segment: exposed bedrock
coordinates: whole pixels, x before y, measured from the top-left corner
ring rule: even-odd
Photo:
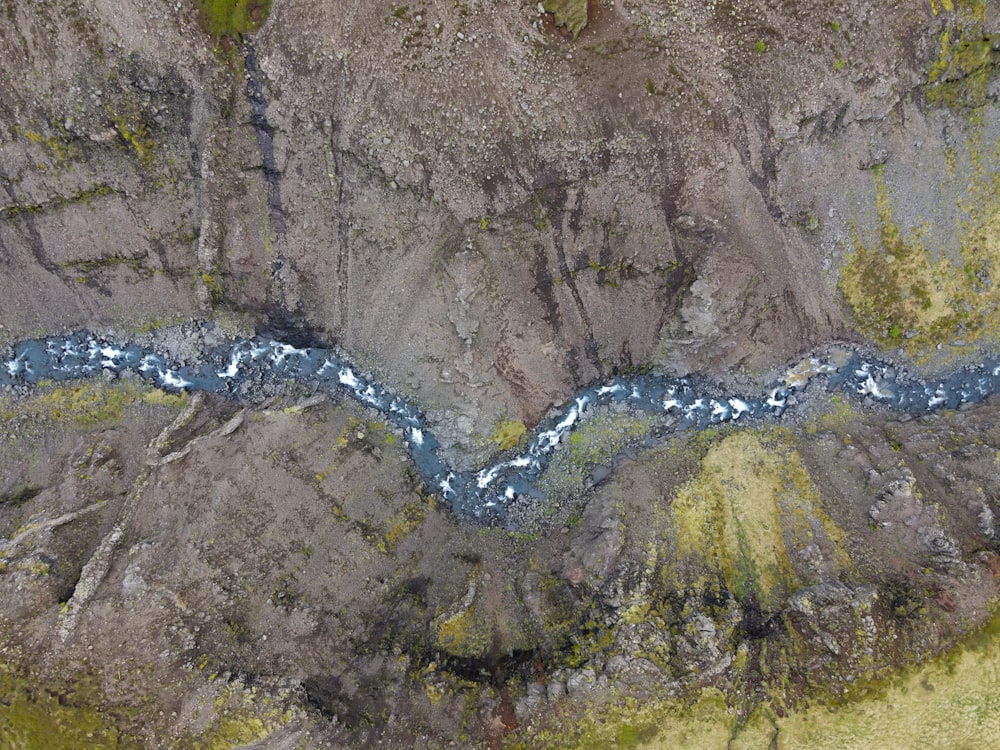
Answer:
[[[16,2],[0,39],[7,60],[3,106],[0,311],[7,340],[67,327],[115,326],[141,330],[208,313],[233,329],[298,328],[340,345],[415,397],[452,430],[443,440],[473,455],[501,418],[532,423],[584,382],[649,364],[673,373],[760,374],[817,343],[851,336],[851,315],[837,288],[839,270],[855,244],[880,236],[876,170],[898,196],[896,217],[904,232],[927,223],[935,252],[957,252],[961,211],[947,193],[950,165],[975,162],[972,146],[996,131],[995,87],[984,87],[972,126],[968,110],[928,96],[929,67],[941,54],[940,32],[974,23],[927,6],[836,8],[821,4],[780,11],[762,3],[598,5],[576,41],[551,32],[533,4],[502,7],[439,1],[417,6],[277,4],[253,41],[256,59],[250,86],[236,46],[211,51],[193,9],[162,3],[33,10]],[[988,14],[975,27],[988,37],[997,20]],[[943,76],[962,77],[957,62]]]

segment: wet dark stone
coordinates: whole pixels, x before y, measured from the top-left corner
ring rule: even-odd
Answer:
[[[644,374],[616,378],[584,388],[535,428],[525,450],[475,472],[455,471],[445,462],[438,442],[420,408],[365,376],[343,353],[316,344],[319,336],[292,323],[278,309],[262,330],[280,332],[283,338],[265,335],[216,346],[199,355],[197,364],[171,364],[166,356],[134,344],[110,342],[82,331],[68,335],[19,342],[0,356],[0,386],[17,392],[42,380],[60,381],[105,374],[114,378],[131,372],[168,391],[199,390],[253,403],[281,393],[290,380],[318,390],[348,397],[375,411],[403,434],[416,470],[428,490],[435,493],[459,515],[485,523],[504,522],[508,509],[520,498],[540,500],[545,495],[535,486],[555,451],[592,409],[612,406],[657,415],[656,435],[742,420],[776,420],[806,397],[809,384],[771,383],[760,396],[723,394],[718,387],[697,377],[679,378]],[[858,397],[865,404],[890,406],[900,410],[902,418],[927,415],[940,408],[954,409],[979,401],[1000,390],[1000,365],[995,360],[928,382],[902,378],[892,367],[854,352],[845,366],[824,365],[812,380]],[[594,485],[609,478],[614,468],[599,464],[589,469]],[[637,454],[628,447],[620,454],[634,460]]]

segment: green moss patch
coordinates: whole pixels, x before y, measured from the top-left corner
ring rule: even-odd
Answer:
[[[968,346],[978,342],[993,343],[1000,335],[1000,251],[1000,177],[996,174],[966,174],[961,177],[974,183],[966,208],[970,218],[959,227],[961,265],[931,253],[922,243],[919,230],[905,236],[893,217],[889,192],[880,166],[874,170],[879,231],[878,242],[868,247],[857,240],[841,271],[840,288],[853,311],[858,329],[881,346],[902,346],[913,355],[927,354],[941,344],[962,338]]]
[[[114,719],[101,709],[102,697],[96,687],[80,683],[60,687],[42,684],[32,675],[27,675],[0,664],[0,748],[44,748],[48,750],[75,750],[127,748],[138,748],[140,744],[123,736],[117,728]]]
[[[970,26],[942,32],[940,53],[932,63],[928,72],[926,92],[929,103],[954,109],[984,106],[988,101],[989,83],[1000,65],[1000,39],[984,33],[976,23]]]
[[[108,197],[116,192],[110,185],[100,183],[70,196],[55,195],[44,203],[30,204],[15,203],[0,210],[0,220],[12,220],[26,215],[39,214],[49,211],[57,211],[72,205],[77,205],[81,204],[88,205],[95,201]]]
[[[498,446],[500,450],[509,450],[519,445],[526,434],[527,429],[523,422],[510,420],[501,420],[496,425],[496,429],[489,439]]]
[[[941,32],[939,52],[929,65],[924,90],[929,105],[953,109],[965,119],[966,142],[962,153],[948,151],[949,173],[935,177],[948,183],[944,194],[955,194],[958,208],[969,216],[956,226],[960,249],[956,257],[948,258],[938,248],[926,247],[920,225],[905,234],[894,219],[882,166],[874,170],[879,235],[875,242],[869,245],[857,240],[841,271],[840,288],[854,312],[858,329],[882,346],[902,346],[911,354],[919,356],[958,339],[969,349],[979,343],[994,344],[1000,337],[1000,285],[1000,179],[995,169],[998,144],[985,139],[981,107],[989,104],[989,90],[1000,69],[1000,38],[988,32],[988,4],[979,0],[932,1],[933,12],[947,12],[946,28]]]
[[[199,20],[204,30],[213,37],[220,40],[226,37],[233,40],[239,40],[245,35],[257,30],[267,18],[271,7],[271,0],[196,0]]]
[[[884,746],[890,736],[892,747],[967,748],[1000,746],[1000,639],[995,618],[992,624],[963,644],[921,666],[913,667],[878,686],[869,697],[834,708],[817,706],[779,718],[757,719],[746,727],[759,737],[780,737],[779,746],[783,748],[821,750],[832,748],[847,750]],[[733,744],[738,748],[768,746],[745,741]]]
[[[812,543],[826,549],[834,565],[845,566],[848,560],[840,544],[844,534],[822,510],[819,494],[808,472],[784,430],[736,432],[710,447],[702,462],[700,473],[680,488],[669,506],[680,560],[675,572],[680,586],[703,583],[706,570],[721,577],[727,589],[741,598],[753,593],[764,607],[779,604],[798,587],[808,583],[792,561],[798,550]]]
[[[563,26],[572,33],[574,40],[586,26],[588,22],[587,0],[545,0],[542,4],[546,12],[553,14],[556,25]]]
[[[481,569],[477,567],[470,579],[468,589],[463,599],[452,611],[444,613],[435,620],[433,628],[437,647],[444,653],[461,658],[473,658],[482,657],[488,650],[491,644],[493,632],[493,625],[484,610],[478,591],[481,582]]]
[[[620,451],[642,439],[653,427],[654,417],[644,414],[609,413],[589,417],[572,433],[556,454],[540,480],[540,485],[552,497],[558,499],[580,492],[585,486],[588,471],[596,465],[609,463]]]
[[[692,701],[670,700],[639,701],[633,698],[626,698],[595,706],[581,716],[575,716],[573,721],[531,733],[531,737],[519,736],[507,745],[511,748],[573,748],[577,750],[603,750],[607,748],[683,748],[693,750],[726,748],[735,727],[735,716],[728,712],[722,693],[714,689],[707,689]]]
[[[185,395],[174,395],[134,382],[123,381],[112,384],[96,382],[84,382],[78,385],[50,386],[24,400],[6,398],[0,399],[0,421],[16,420],[65,422],[81,427],[88,427],[120,421],[128,407],[139,402],[174,409],[182,408],[186,400]]]
[[[705,750],[753,750],[770,747],[785,750],[859,750],[878,747],[950,749],[1000,747],[1000,618],[995,618],[991,625],[947,653],[875,683],[867,696],[832,707],[817,703],[798,710],[775,710],[766,703],[753,712],[745,722],[738,724],[735,713],[718,690],[708,688],[689,702],[676,699],[642,700],[621,698],[602,704],[591,698],[589,706],[562,707],[562,716],[529,737],[520,735],[508,745],[514,748],[599,748],[612,747]]]

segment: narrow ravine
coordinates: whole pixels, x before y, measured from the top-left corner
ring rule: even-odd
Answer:
[[[285,215],[281,200],[280,183],[280,175],[274,155],[274,129],[269,122],[266,115],[267,105],[263,92],[256,50],[249,41],[244,41],[242,48],[244,59],[247,98],[251,111],[250,123],[256,134],[262,160],[261,167],[267,186],[268,215],[271,227],[276,237],[283,237],[286,231]]]
[[[456,470],[447,464],[430,425],[418,406],[365,376],[344,354],[322,347],[301,348],[269,338],[242,339],[207,354],[199,367],[171,364],[163,354],[129,343],[117,343],[83,331],[69,335],[22,341],[0,356],[0,387],[8,388],[88,377],[108,372],[120,375],[133,373],[169,391],[201,391],[243,400],[249,384],[301,382],[331,393],[342,393],[374,411],[401,432],[423,483],[459,515],[489,523],[503,522],[512,504],[541,496],[537,482],[562,442],[598,407],[614,405],[659,416],[659,435],[681,430],[699,430],[715,424],[782,417],[788,409],[804,403],[807,390],[824,384],[828,391],[838,390],[917,415],[979,401],[1000,390],[1000,360],[992,360],[928,382],[901,376],[893,367],[848,348],[834,348],[824,355],[806,358],[757,395],[731,394],[698,379],[651,375],[615,378],[583,388],[570,399],[567,407],[543,420],[531,434],[523,450],[509,453],[500,461],[473,472]]]

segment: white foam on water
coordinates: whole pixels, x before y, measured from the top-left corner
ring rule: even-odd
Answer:
[[[932,397],[928,401],[928,408],[933,408],[939,405],[946,403],[947,399],[947,393],[944,389],[943,384],[939,384]]]
[[[678,413],[694,424],[726,422],[763,412],[765,405],[780,413],[789,403],[790,394],[804,387],[811,376],[833,374],[842,370],[830,362],[814,357],[802,360],[792,373],[799,381],[773,385],[762,397],[746,400],[737,396],[701,397],[686,405],[694,395],[683,381],[655,386],[651,392],[634,380],[610,380],[599,386],[580,391],[585,394],[568,400],[562,416],[552,428],[536,435],[526,452],[474,474],[479,491],[447,469],[427,479],[429,487],[438,487],[445,499],[476,502],[476,513],[518,497],[520,483],[532,481],[562,440],[583,421],[590,405],[607,402],[609,395],[634,400],[635,408],[654,410],[659,397],[663,413]],[[21,382],[61,372],[84,377],[103,367],[119,370],[132,367],[149,379],[171,389],[193,388],[198,379],[182,376],[180,367],[171,370],[161,354],[138,352],[139,364],[133,364],[137,351],[93,336],[74,335],[71,339],[48,339],[31,343],[32,348],[6,361],[0,360],[0,371]],[[352,397],[379,410],[402,428],[415,458],[418,448],[434,444],[433,436],[415,407],[341,362],[332,353],[295,347],[276,340],[237,341],[216,376],[228,380],[239,378],[252,360],[258,366],[278,365],[298,355],[308,358],[328,354],[313,377],[323,377],[344,389]],[[927,409],[985,396],[997,389],[995,378],[1000,377],[1000,362],[957,373],[944,382],[920,385],[907,381],[898,383],[895,370],[877,361],[862,361],[854,357],[854,370],[844,366],[843,390],[891,401],[902,408],[920,409],[912,400],[926,399]],[[41,353],[42,369],[36,374],[30,360]],[[482,497],[490,486],[492,499]],[[458,496],[468,489],[468,499]]]
[[[554,431],[560,433],[561,433],[569,429],[576,422],[579,415],[578,408],[574,407],[561,422],[557,424]]]
[[[272,353],[272,359],[275,364],[280,364],[286,359],[294,355],[306,355],[307,351],[288,344],[274,341],[270,342]]]
[[[616,383],[612,385],[607,385],[603,386],[597,390],[597,395],[600,396],[619,393],[624,391],[626,389],[620,384]]]
[[[684,409],[685,416],[689,418],[694,414],[694,412],[705,408],[704,398],[698,398],[689,406]]]
[[[508,468],[524,468],[530,466],[537,469],[540,468],[540,463],[536,460],[527,455],[522,455],[510,460],[499,463],[487,469],[485,468],[477,473],[477,485],[480,489],[484,489],[495,480],[501,471]]]
[[[23,354],[5,362],[5,366],[12,377],[22,370],[28,371],[29,369],[27,363],[24,358]]]
[[[870,373],[864,383],[859,387],[857,392],[862,395],[870,395],[875,398],[880,399],[889,399],[893,398],[893,393],[889,390],[883,390]]]
[[[563,434],[572,427],[579,415],[576,405],[569,412],[565,418],[552,429],[539,434],[536,440],[536,444],[532,451],[534,454],[548,452],[558,444]]]
[[[565,432],[569,430],[576,421],[579,415],[576,405],[569,412],[566,417],[551,430],[540,433],[537,438],[535,447],[532,449],[532,453],[547,452],[556,446]]]
[[[729,413],[728,407],[714,399],[710,400],[711,413],[713,417],[719,417],[721,421],[728,419]]]
[[[738,420],[740,416],[750,410],[750,406],[744,400],[737,398],[729,398],[728,402],[733,411],[733,419]]]
[[[338,378],[340,383],[352,389],[359,389],[361,384],[350,368],[344,367],[338,372]]]
[[[150,354],[146,354],[142,359],[138,368],[139,371],[144,374],[148,374],[151,372],[159,372],[159,368],[153,364],[154,356]]]
[[[488,469],[481,470],[477,475],[477,485],[480,489],[484,489],[490,485],[503,467],[503,464],[500,464]]]
[[[445,478],[438,483],[441,489],[442,496],[447,498],[449,494],[456,494],[450,482],[455,478],[454,472],[449,472]]]
[[[768,398],[765,403],[774,408],[784,408],[788,400],[784,397],[779,399],[778,396],[781,391],[779,388],[775,388],[770,393]]]
[[[159,374],[163,384],[179,389],[183,389],[193,384],[192,383],[182,378],[172,370],[160,370]]]
[[[231,354],[229,359],[227,368],[222,371],[216,372],[217,377],[229,379],[233,378],[239,373],[239,369],[243,359],[244,353],[235,349]]]

